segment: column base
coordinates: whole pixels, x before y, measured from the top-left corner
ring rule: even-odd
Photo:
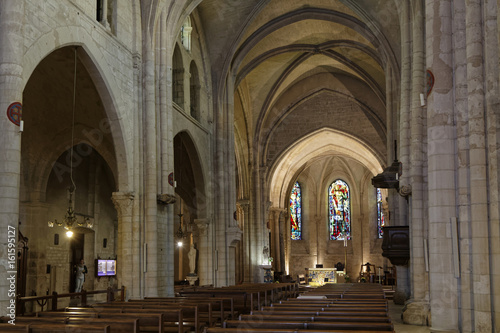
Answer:
[[[428,302],[424,301],[411,300],[406,303],[403,309],[402,318],[403,322],[406,324],[412,325],[427,326],[431,324],[431,320],[430,307]]]
[[[431,326],[430,331],[430,333],[459,333],[459,330],[454,330],[456,329],[450,330],[442,329],[432,328]]]

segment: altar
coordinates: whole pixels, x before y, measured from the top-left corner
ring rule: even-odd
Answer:
[[[325,284],[333,283],[337,283],[336,268],[306,268],[306,275],[308,279],[310,286],[321,286]]]

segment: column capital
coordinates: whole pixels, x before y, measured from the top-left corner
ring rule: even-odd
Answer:
[[[250,203],[251,202],[247,199],[240,199],[239,201],[238,199],[236,204],[243,207],[246,206],[248,206]]]
[[[194,224],[196,225],[198,232],[199,235],[202,236],[206,235],[207,233],[208,228],[209,224],[210,224],[208,219],[207,218],[204,218],[200,219],[194,219]]]
[[[115,207],[120,215],[122,216],[131,215],[132,204],[135,196],[134,192],[113,192],[111,198],[113,202]]]

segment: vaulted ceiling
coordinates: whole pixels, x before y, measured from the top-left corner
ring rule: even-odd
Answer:
[[[310,139],[312,134],[325,128],[357,142],[373,154],[370,160],[378,160],[381,167],[386,162],[388,129],[386,104],[387,68],[397,74],[399,70],[400,28],[398,1],[392,0],[270,0],[266,1],[246,0],[203,0],[197,9],[203,26],[212,65],[212,74],[222,82],[228,77],[234,77],[235,83],[234,106],[236,145],[240,164],[271,168],[281,165],[293,146],[302,147],[299,143]],[[314,145],[326,157],[343,153],[329,141]],[[298,156],[293,163],[307,163]],[[303,152],[305,158],[310,153],[306,148]],[[374,170],[372,165],[368,169]]]

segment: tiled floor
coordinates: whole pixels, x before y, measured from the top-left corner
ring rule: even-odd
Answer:
[[[392,301],[389,301],[389,314],[394,325],[395,333],[429,333],[431,329],[427,326],[423,326],[409,325],[403,324],[401,317],[403,306],[394,304]]]

